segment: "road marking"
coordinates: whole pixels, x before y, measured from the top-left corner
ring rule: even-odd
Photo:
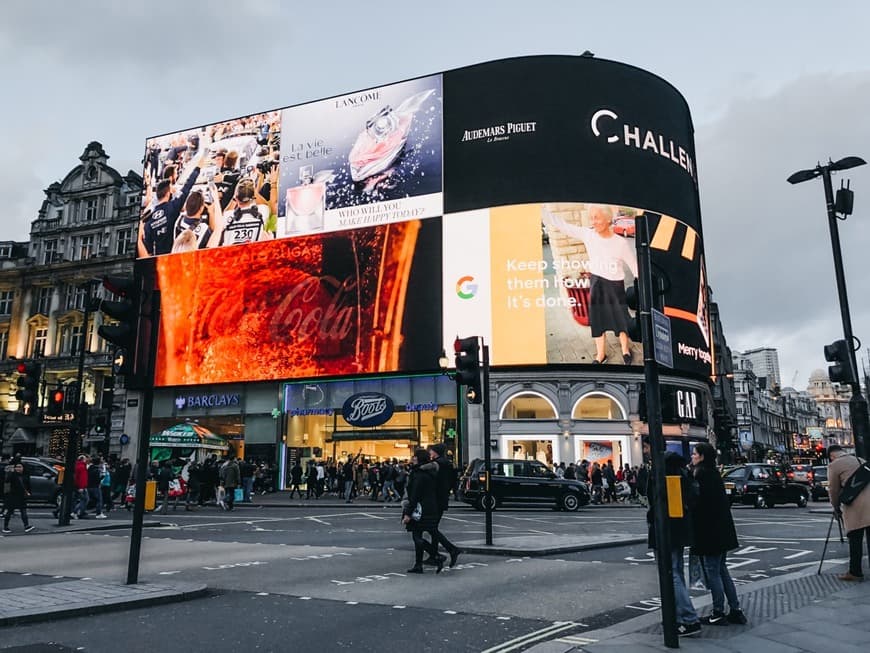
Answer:
[[[329,522],[327,522],[316,517],[312,517],[310,516],[305,518],[305,519],[319,523],[323,525],[329,526],[333,525]]]
[[[165,571],[159,572],[159,575],[172,575],[177,574],[182,572],[179,570],[174,570],[172,571]]]
[[[577,645],[584,645],[593,644],[598,642],[598,640],[574,635],[570,635],[554,640],[563,643]]]
[[[300,596],[302,597],[297,597],[301,600],[311,600],[311,597],[305,596]]]
[[[395,609],[404,609],[407,607],[403,605],[393,605],[392,608]]]
[[[456,615],[457,613],[456,611],[450,610],[446,610],[442,613],[450,615]]]
[[[526,634],[485,650],[481,653],[506,653],[523,647],[534,642],[544,639],[551,638],[552,636],[577,626],[576,622],[555,622],[552,625]]]
[[[739,550],[734,551],[734,555],[742,555],[759,553],[767,551],[774,551],[778,547],[760,548],[749,545]]]
[[[388,518],[379,516],[369,513],[360,513],[358,514],[362,515],[375,519],[381,520],[385,520]]]
[[[772,568],[773,570],[786,571],[803,567],[812,566],[818,564],[816,561],[808,561],[810,562],[796,563]],[[849,561],[848,557],[840,559],[833,559],[825,560],[823,563],[827,565],[844,563]]]
[[[789,559],[793,559],[807,555],[814,552],[811,550],[807,550],[786,548],[783,550],[790,551],[796,551],[798,552],[791,555],[785,556],[784,555],[784,559],[788,560]]]
[[[346,605],[358,605],[358,602],[354,601],[345,601]]]
[[[270,594],[267,592],[260,592],[255,595],[257,596],[267,596]]]

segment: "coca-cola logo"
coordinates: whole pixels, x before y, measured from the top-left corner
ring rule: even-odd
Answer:
[[[379,426],[389,421],[394,412],[394,404],[391,398],[384,394],[372,392],[354,394],[344,402],[342,409],[342,416],[351,426],[364,427],[372,427]]]
[[[341,282],[330,276],[310,277],[289,287],[274,312],[270,324],[270,329],[273,336],[289,336],[297,342],[304,342],[312,339],[320,342],[341,342],[348,336],[356,325],[357,315],[357,285],[355,280],[348,278]]]

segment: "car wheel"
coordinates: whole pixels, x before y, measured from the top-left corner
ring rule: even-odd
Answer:
[[[560,502],[561,508],[566,511],[572,512],[578,510],[580,506],[580,498],[578,494],[574,492],[567,492],[561,496]]]
[[[754,506],[757,508],[762,509],[771,507],[771,505],[767,499],[763,494],[758,494]]]
[[[797,500],[797,506],[802,508],[807,506],[808,502],[808,498],[807,498],[806,494],[800,494]]]

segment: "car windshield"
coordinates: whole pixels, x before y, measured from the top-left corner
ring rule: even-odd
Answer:
[[[827,480],[827,467],[814,467],[813,470],[816,480]]]

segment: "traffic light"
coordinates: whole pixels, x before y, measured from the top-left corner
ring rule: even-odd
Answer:
[[[108,276],[103,278],[103,286],[109,293],[121,297],[120,301],[114,300],[101,300],[99,309],[104,315],[117,321],[115,324],[104,324],[98,328],[98,334],[115,347],[114,362],[114,373],[132,377],[136,371],[136,359],[138,336],[138,323],[140,299],[138,284],[133,278]]]
[[[627,305],[634,313],[634,316],[629,315],[628,322],[628,335],[631,340],[637,342],[641,341],[640,311],[639,306],[640,292],[638,278],[635,278],[632,286],[625,289]]]
[[[95,434],[99,435],[103,435],[106,433],[108,424],[107,423],[107,417],[103,414],[98,414],[95,418],[94,423],[93,430]]]
[[[66,393],[65,389],[61,387],[57,387],[49,393],[48,401],[46,410],[46,414],[50,416],[57,417],[61,416],[65,413]]]
[[[479,337],[457,338],[454,343],[456,373],[454,378],[458,384],[466,386],[466,398],[469,404],[482,404]]]
[[[828,371],[829,379],[833,382],[847,384],[854,384],[857,382],[854,370],[852,366],[851,352],[846,340],[840,339],[824,347],[824,354],[826,361],[836,363],[828,367]]]
[[[19,388],[15,396],[19,403],[20,410],[26,414],[30,414],[37,405],[39,396],[38,392],[41,373],[41,364],[34,362],[28,361],[18,363],[17,370],[20,375],[17,380],[17,384]]]

